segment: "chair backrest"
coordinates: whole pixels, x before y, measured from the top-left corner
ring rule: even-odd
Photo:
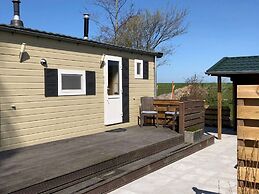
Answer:
[[[153,97],[141,97],[141,110],[144,111],[154,111],[154,101]]]
[[[179,107],[175,106],[171,106],[169,105],[167,109],[167,111],[169,111],[174,112],[179,111]]]

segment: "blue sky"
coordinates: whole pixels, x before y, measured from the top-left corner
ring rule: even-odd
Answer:
[[[176,47],[176,51],[169,59],[171,65],[158,68],[158,82],[184,82],[185,79],[195,74],[204,77],[204,81],[214,81],[216,80],[205,75],[204,72],[224,56],[236,56],[259,55],[259,0],[173,0],[169,1],[157,0],[133,0],[137,9],[163,9],[169,4],[175,5],[180,8],[186,8],[189,12],[186,22],[188,25],[188,32],[182,36],[172,40],[172,44]],[[82,37],[83,31],[83,24],[82,15],[87,9],[94,18],[98,16],[101,21],[103,14],[101,10],[95,10],[92,5],[93,0],[41,0],[21,0],[21,17],[27,27],[79,37]],[[9,23],[12,17],[12,5],[11,0],[0,0],[0,23]],[[97,30],[96,22],[90,22],[90,38],[96,34]],[[93,10],[96,14],[92,14]]]

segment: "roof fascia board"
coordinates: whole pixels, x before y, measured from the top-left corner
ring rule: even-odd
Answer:
[[[32,35],[38,37],[49,38],[51,39],[65,41],[74,43],[78,43],[87,45],[97,47],[103,48],[116,50],[128,52],[135,53],[152,56],[156,56],[157,58],[161,58],[163,55],[163,53],[157,52],[149,52],[147,51],[134,49],[125,47],[117,46],[105,43],[102,43],[90,40],[84,40],[79,38],[58,34],[40,31],[26,28],[23,28],[11,27],[7,25],[0,25],[0,30],[10,32],[23,34],[28,35]]]

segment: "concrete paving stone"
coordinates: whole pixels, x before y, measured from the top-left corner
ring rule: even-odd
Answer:
[[[120,190],[117,190],[113,191],[113,194],[121,194],[119,193],[128,194],[138,194],[135,192],[124,189],[120,188]]]
[[[140,194],[138,193],[145,194],[149,194],[157,188],[157,185],[154,185],[153,183],[146,181],[148,180],[140,181],[137,180],[133,182],[121,188],[121,189],[137,193]],[[124,192],[122,191],[120,192],[117,193],[119,194],[124,194]]]
[[[177,168],[173,166],[169,167],[171,168],[163,168],[157,171],[159,172],[159,173],[164,175],[167,176],[173,177],[178,176],[182,176],[183,172],[184,171],[182,171]]]
[[[231,180],[227,179],[225,179],[221,178],[220,181],[220,186],[223,188],[232,188],[230,187],[236,186],[236,181]]]
[[[231,172],[225,172],[220,174],[219,176],[225,179],[232,180],[230,179],[235,180],[236,180],[237,177],[235,176],[233,176],[233,174],[237,174],[237,171],[233,171]]]
[[[193,183],[196,183],[197,179],[199,179],[200,175],[189,173],[190,174],[186,174],[181,177],[180,178],[185,181],[193,181]]]
[[[167,184],[162,188],[158,188],[151,193],[156,194],[168,194],[178,194],[185,193],[183,194],[193,193],[192,187],[196,184],[188,181],[185,181],[183,185],[183,180],[181,180],[177,179],[179,180],[174,180]]]
[[[216,173],[216,172],[210,169],[201,168],[197,168],[193,170],[193,173],[198,174],[196,175],[205,176],[203,175],[209,176],[213,176],[218,173]]]
[[[199,177],[196,182],[199,183],[204,183],[207,179],[207,177],[205,176],[199,176]]]
[[[212,177],[208,179],[202,184],[200,186],[211,188],[217,189],[217,193],[220,190],[222,194],[222,190],[235,190],[235,189],[237,185],[237,184],[236,180],[230,179],[225,179],[221,177],[221,178]]]
[[[182,176],[182,172],[173,172],[167,171],[169,172],[163,172],[159,174],[166,176],[164,177],[170,177],[170,179],[174,179],[178,178]]]
[[[194,166],[196,165],[189,164],[182,162],[183,163],[178,162],[175,166],[175,168],[176,168],[180,171],[188,171],[196,167]]]
[[[172,180],[172,178],[171,177],[160,174],[150,174],[145,177],[146,178],[145,181],[156,186],[162,186],[166,184]]]

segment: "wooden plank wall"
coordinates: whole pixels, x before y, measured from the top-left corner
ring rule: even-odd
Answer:
[[[238,181],[238,193],[259,193],[259,85],[237,85],[237,133],[238,143],[237,147],[238,167],[238,171],[237,175]]]
[[[0,31],[0,151],[43,143],[53,141],[96,133],[105,131],[109,129],[136,125],[139,112],[140,97],[145,96],[154,96],[154,57],[118,51],[103,49],[69,42],[5,32]],[[130,122],[117,125],[107,126],[104,125],[104,79],[103,69],[100,65],[100,61],[103,54],[111,55],[129,58],[129,92]],[[44,95],[44,68],[39,64],[42,58],[47,59],[49,68],[96,71],[96,95],[92,96],[68,96],[50,97],[46,98]],[[141,59],[149,61],[149,80],[135,79],[134,74],[134,59]],[[27,44],[26,51],[29,56],[27,60],[22,63],[19,62],[19,54],[21,45],[24,41]],[[16,106],[15,111],[11,106]]]
[[[195,100],[191,100],[189,101],[181,102],[180,105],[179,125],[179,129],[180,133],[189,128],[196,127],[204,128],[205,118],[205,112],[204,101]]]
[[[208,107],[205,112],[205,124],[206,126],[217,127],[217,107]],[[230,108],[228,107],[222,107],[222,126],[225,127],[231,127],[230,112]]]

